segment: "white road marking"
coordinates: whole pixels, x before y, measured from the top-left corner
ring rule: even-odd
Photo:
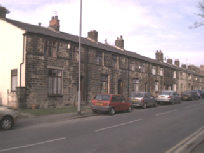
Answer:
[[[187,108],[195,107],[197,105],[195,104],[193,105],[189,105],[191,106],[184,107],[184,109],[189,109]]]
[[[181,150],[181,147],[183,150],[183,146],[187,144],[187,141],[191,140],[189,141],[193,140],[203,133],[204,127],[201,128],[192,134],[191,135],[180,142],[175,146],[168,150],[166,153],[171,153],[176,151]],[[188,143],[189,145],[189,142]],[[178,150],[175,150],[176,149]]]
[[[177,111],[178,110],[171,110],[173,111],[168,111],[163,113],[157,114],[154,116],[158,116],[170,113]]]
[[[109,127],[103,128],[96,130],[95,131],[95,132],[104,131],[104,130],[113,128],[121,126],[128,124],[134,123],[135,122],[143,120],[141,119],[137,119],[139,120],[135,120],[123,123]]]
[[[0,150],[0,152],[4,152],[12,150],[16,150],[17,149],[30,147],[38,145],[41,145],[46,143],[50,143],[56,141],[67,139],[64,137],[62,138],[56,139],[44,141],[45,142],[40,142],[32,144],[27,144],[29,145],[15,147],[11,148],[5,149]]]

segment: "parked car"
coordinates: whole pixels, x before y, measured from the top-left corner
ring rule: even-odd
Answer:
[[[204,99],[204,91],[202,89],[201,92],[201,99]]]
[[[9,109],[8,108],[4,106],[0,106],[0,128],[4,130],[8,130],[12,128],[16,123],[17,117],[17,115],[13,110]]]
[[[181,96],[182,100],[193,100],[191,101],[195,100],[198,100],[198,96],[196,91],[192,90],[187,90],[183,92]]]
[[[169,103],[173,104],[177,103],[181,103],[181,96],[178,96],[180,95],[175,92],[176,91],[170,90],[166,90],[162,91],[159,95],[158,94],[157,101],[159,104],[164,103]]]
[[[146,109],[147,106],[152,106],[157,107],[157,102],[155,98],[148,92],[144,92],[134,93],[135,92],[131,93],[130,98],[129,97],[131,104],[132,102],[132,106],[134,107],[138,107],[139,106],[143,108],[144,109]]]
[[[203,95],[201,94],[204,94],[204,93],[201,92],[203,91],[201,90],[194,90],[197,94],[198,95],[198,99],[202,99],[202,97]]]
[[[132,104],[130,102],[126,101],[124,97],[122,95],[118,94],[100,94],[102,93],[98,94],[92,99],[91,104],[91,108],[93,113],[96,113],[98,111],[102,111],[109,112],[110,116],[111,115],[115,114],[116,111],[124,111],[131,112],[132,110]]]

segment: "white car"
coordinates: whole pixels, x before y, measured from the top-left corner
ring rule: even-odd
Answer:
[[[0,129],[7,130],[11,129],[16,123],[17,118],[17,114],[11,109],[8,109],[8,108],[4,106],[0,106]]]

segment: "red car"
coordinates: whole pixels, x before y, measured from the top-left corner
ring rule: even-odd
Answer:
[[[111,115],[115,114],[116,111],[124,111],[131,112],[132,110],[132,104],[130,102],[126,101],[124,97],[122,95],[118,94],[98,94],[92,99],[91,104],[91,108],[93,113],[97,113],[95,112],[100,111],[109,112],[110,116]]]

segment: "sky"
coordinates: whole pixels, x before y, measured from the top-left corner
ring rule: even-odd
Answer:
[[[204,64],[204,25],[198,28],[190,29],[189,26],[192,26],[196,21],[200,21],[200,19],[196,14],[200,12],[198,8],[198,2],[203,0],[82,0],[82,37],[87,37],[87,32],[94,30],[98,31],[98,41],[104,43],[106,38],[109,44],[114,45],[116,39],[122,35],[124,40],[124,48],[129,51],[135,52],[141,55],[155,59],[155,52],[160,49],[163,53],[165,58],[170,58],[174,60],[179,59],[181,64],[191,64],[199,66]],[[60,31],[76,35],[79,35],[80,5],[80,0],[19,0],[1,0],[0,4],[8,9],[10,12],[7,16],[7,18],[24,22],[36,25],[40,22],[45,27],[49,27],[49,22],[52,16],[57,15],[60,21]]]

